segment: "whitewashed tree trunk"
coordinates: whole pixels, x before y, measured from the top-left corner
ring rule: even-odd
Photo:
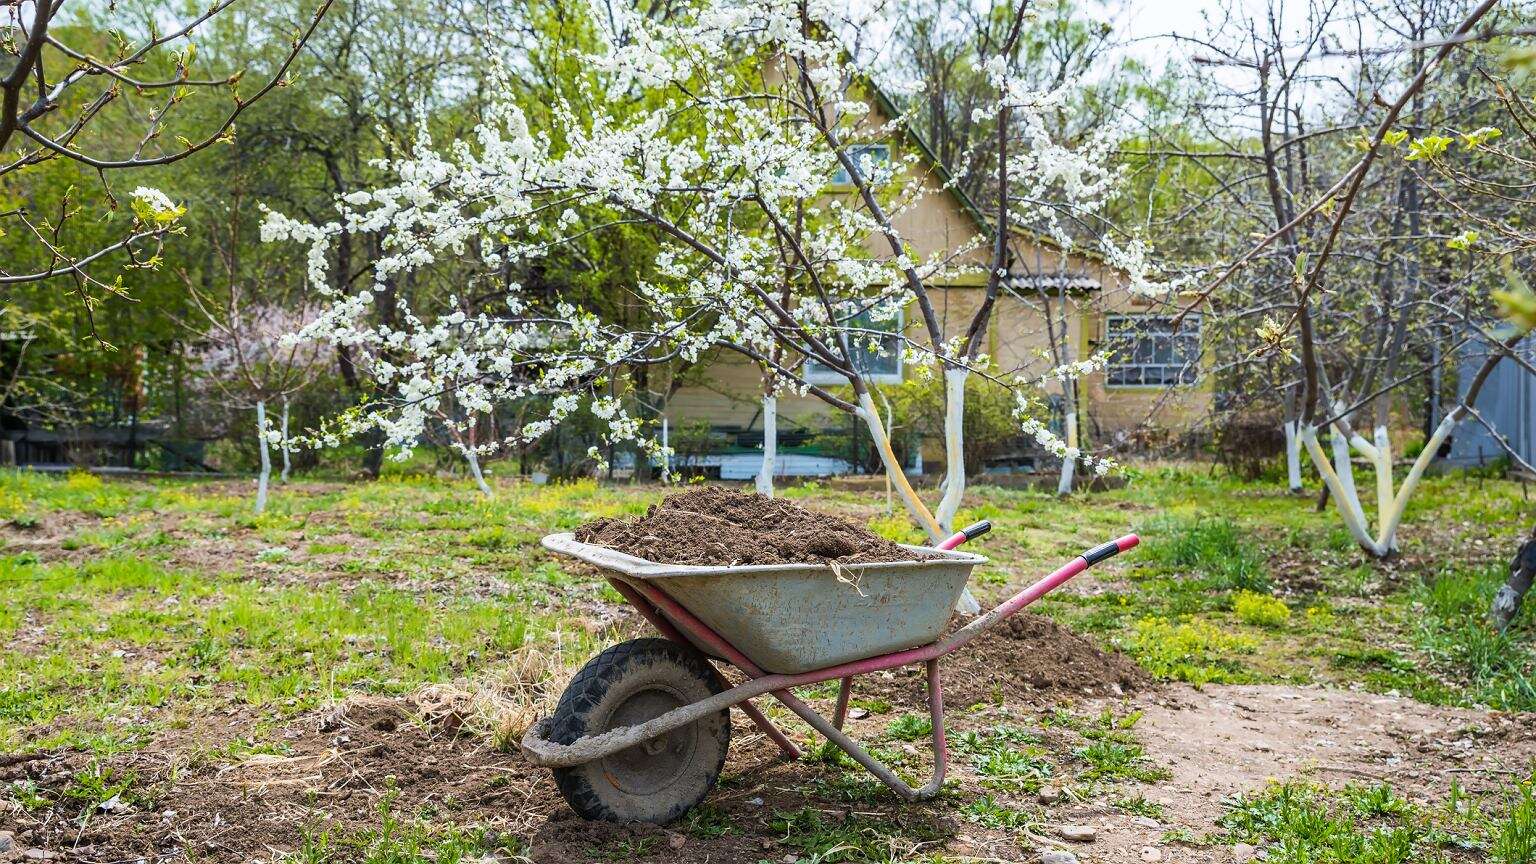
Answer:
[[[946,473],[942,497],[934,514],[936,520],[947,537],[955,531],[953,521],[962,503],[967,481],[964,462],[963,430],[965,401],[965,391],[969,370],[962,368],[945,370],[945,386],[946,402],[945,427]]]
[[[1062,496],[1069,495],[1073,487],[1076,463],[1074,454],[1078,452],[1078,437],[1077,418],[1075,408],[1069,404],[1064,415],[1064,437],[1069,453],[1063,458],[1057,492]]]
[[[669,419],[664,414],[661,419],[661,447],[662,451],[661,458],[661,479],[664,485],[669,485],[671,481],[671,467],[670,463],[671,453],[669,439]]]
[[[1389,503],[1378,515],[1378,533],[1373,537],[1364,519],[1358,512],[1358,499],[1353,507],[1346,500],[1347,491],[1339,475],[1317,441],[1315,427],[1303,427],[1300,436],[1324,482],[1328,487],[1352,536],[1362,548],[1377,557],[1385,557],[1398,547],[1396,533],[1408,504],[1424,472],[1449,434],[1466,414],[1459,406],[1445,417],[1432,434]],[[1390,448],[1373,445],[1356,435],[1355,447],[1363,445],[1373,451],[1380,472],[1385,458],[1390,460]],[[1386,443],[1386,435],[1378,437],[1378,443]],[[1378,495],[1383,494],[1383,487],[1378,485]],[[1390,462],[1385,469],[1390,476]]]
[[[1347,436],[1340,427],[1336,425],[1330,438],[1333,455],[1334,469],[1345,497],[1341,500],[1353,510],[1357,521],[1362,525],[1367,524],[1353,475],[1351,455],[1351,446]]]
[[[262,514],[266,507],[268,495],[268,488],[271,471],[271,461],[269,453],[267,434],[267,425],[264,401],[258,400],[256,404],[256,416],[258,436],[258,444],[260,460],[260,470],[255,507],[255,513]]]
[[[1375,546],[1367,527],[1357,516],[1356,510],[1348,500],[1348,494],[1333,464],[1323,450],[1317,439],[1317,429],[1310,425],[1301,427],[1299,435],[1311,458],[1312,462],[1327,486],[1345,524],[1351,535],[1361,546],[1374,554]]]
[[[763,433],[763,454],[762,463],[755,481],[756,493],[772,499],[774,492],[774,477],[776,457],[777,431],[776,396],[766,394],[762,399]]]
[[[1301,492],[1303,488],[1300,453],[1300,442],[1298,438],[1298,423],[1294,419],[1284,422],[1285,444],[1285,451],[1288,487],[1292,493]]]
[[[282,468],[279,479],[283,483],[287,483],[291,473],[291,461],[289,441],[289,428],[290,408],[288,396],[284,396],[281,405],[281,445]]]
[[[932,514],[919,498],[907,479],[892,449],[885,429],[868,392],[858,394],[859,404],[856,414],[865,424],[881,457],[883,467],[912,518],[928,536],[931,542],[937,543],[945,539],[945,535]]]
[[[475,447],[471,446],[460,446],[465,457],[470,473],[474,480],[478,489],[487,497],[493,497],[493,492],[484,478]]]
[[[1408,502],[1422,475],[1450,433],[1465,415],[1463,408],[1458,406],[1442,420],[1410,468],[1394,499],[1389,513],[1382,517],[1381,540],[1382,551],[1376,554],[1383,555],[1397,546],[1396,532]]]

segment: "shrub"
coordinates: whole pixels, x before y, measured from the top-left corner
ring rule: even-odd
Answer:
[[[1239,478],[1251,482],[1265,477],[1267,470],[1275,466],[1277,457],[1283,455],[1286,441],[1281,419],[1275,416],[1234,414],[1221,420],[1214,437],[1213,446],[1217,461]]]
[[[1291,614],[1290,609],[1280,600],[1271,596],[1243,590],[1233,597],[1232,607],[1239,620],[1247,624],[1270,628],[1281,626],[1287,622]]]

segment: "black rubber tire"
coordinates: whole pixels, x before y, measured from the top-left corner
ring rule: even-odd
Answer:
[[[589,820],[666,824],[682,816],[709,793],[721,772],[731,740],[728,708],[660,737],[594,762],[553,771],[559,790],[576,813]],[[627,641],[601,652],[582,668],[564,691],[551,721],[550,740],[565,744],[618,727],[634,725],[722,691],[717,674],[698,650],[660,637]]]

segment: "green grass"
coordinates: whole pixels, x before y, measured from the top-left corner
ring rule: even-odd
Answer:
[[[1273,783],[1263,791],[1235,800],[1220,822],[1226,842],[1248,842],[1263,846],[1267,861],[1277,864],[1325,864],[1443,862],[1468,860],[1466,850],[1480,853],[1473,860],[1487,860],[1501,864],[1530,864],[1536,860],[1536,803],[1530,782],[1520,783],[1505,796],[1470,801],[1454,786],[1449,799],[1434,805],[1415,804],[1387,785],[1351,785],[1337,790],[1300,782]]]
[[[584,482],[543,486],[505,484],[488,500],[464,484],[404,474],[373,483],[277,486],[267,514],[252,516],[247,484],[108,480],[85,474],[58,476],[0,471],[0,529],[20,543],[57,535],[59,540],[0,560],[0,751],[73,744],[104,753],[140,746],[151,734],[236,702],[254,709],[257,721],[288,716],[351,692],[395,693],[448,678],[496,678],[516,652],[557,646],[578,661],[604,641],[586,611],[621,601],[609,586],[552,558],[536,546],[539,536],[601,516],[638,515],[661,491]],[[984,599],[997,599],[1106,537],[1137,529],[1144,546],[1095,570],[1095,590],[1050,597],[1038,608],[1107,646],[1120,647],[1159,678],[1194,682],[1315,681],[1399,691],[1436,703],[1536,709],[1531,615],[1501,636],[1480,623],[1508,550],[1496,536],[1483,547],[1438,538],[1426,549],[1429,526],[1498,530],[1512,543],[1525,505],[1518,484],[1450,475],[1426,478],[1403,526],[1403,549],[1427,562],[1392,579],[1353,549],[1332,513],[1317,513],[1275,485],[1243,484],[1200,467],[1130,467],[1126,489],[1062,500],[1050,494],[977,485],[958,519],[991,518],[997,528],[974,545],[993,560],[978,583]],[[810,483],[784,489],[786,497],[866,521],[886,535],[912,538],[900,512],[886,516],[883,496]],[[890,735],[903,742],[927,736],[922,717],[890,718]],[[889,714],[890,703],[864,696],[853,703],[875,714]],[[836,693],[831,682],[812,689],[814,699]],[[1291,588],[1300,570],[1313,587]]]
[[[489,829],[463,827],[444,822],[432,814],[399,814],[393,810],[394,795],[386,794],[378,805],[378,826],[356,831],[321,830],[307,834],[299,851],[282,859],[289,864],[411,864],[428,861],[438,864],[462,864],[484,861],[499,854],[518,855],[524,851],[516,840]]]
[[[1196,517],[1155,521],[1146,528],[1149,538],[1142,553],[1145,560],[1177,573],[1198,576],[1205,587],[1221,590],[1238,589],[1253,591],[1266,590],[1270,584],[1265,563],[1248,532],[1243,531],[1235,522],[1226,518]]]
[[[834,819],[812,808],[776,813],[770,824],[783,846],[793,851],[804,864],[836,864],[840,862],[871,864],[913,860],[909,853],[948,838],[948,829],[919,817],[875,818],[854,813],[840,819]]]

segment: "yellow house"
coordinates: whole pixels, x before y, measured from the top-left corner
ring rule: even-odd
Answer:
[[[1077,381],[1076,425],[1085,444],[1114,443],[1155,430],[1180,433],[1207,416],[1212,400],[1210,376],[1203,374],[1202,315],[1187,314],[1175,333],[1170,309],[1130,292],[1128,276],[1093,257],[1076,252],[1065,254],[1046,238],[1018,229],[1010,239],[1013,265],[1007,278],[1010,289],[997,300],[987,328],[984,350],[1001,373],[1039,379],[1053,368],[1055,356],[1077,362],[1107,349],[1112,359],[1107,368]],[[902,159],[904,147],[916,150],[925,193],[892,220],[916,261],[941,255],[959,265],[972,265],[970,272],[928,285],[946,339],[964,334],[983,298],[991,247],[989,223],[972,202],[947,181],[949,177],[922,140],[909,130],[854,149],[874,160]],[[708,426],[713,433],[708,451],[680,455],[688,466],[727,479],[751,479],[761,466],[762,378],[758,367],[733,352],[724,352],[689,373],[665,405],[671,428]],[[779,395],[777,476],[822,476],[847,472],[851,466],[845,452],[815,444],[814,431],[843,429],[856,436],[849,418],[813,396]],[[901,366],[893,337],[890,350],[870,359],[869,376],[878,385],[898,384],[910,373]],[[912,470],[939,460],[941,441],[924,441],[920,447],[908,447]],[[872,128],[883,126],[896,110],[878,90],[872,87],[874,108],[868,121]],[[812,384],[846,384],[840,375],[811,365],[805,371]],[[890,253],[880,237],[865,241],[872,257]],[[922,326],[910,309],[903,324],[910,332]],[[1030,466],[1028,458],[997,466],[998,471]],[[1044,387],[1059,400],[1062,384],[1052,378]],[[830,178],[831,194],[848,181],[838,173]],[[1050,322],[1064,353],[1052,351]]]

